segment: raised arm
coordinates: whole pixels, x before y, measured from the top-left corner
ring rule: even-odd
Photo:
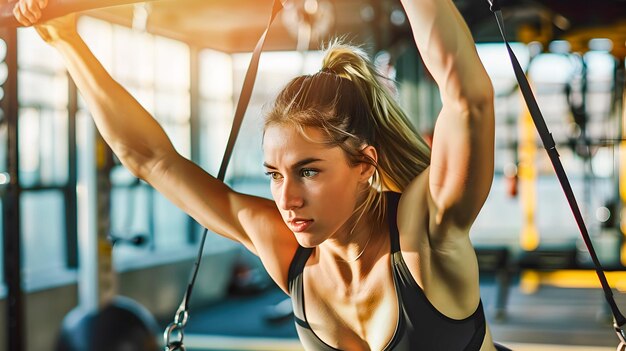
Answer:
[[[432,198],[431,204],[435,223],[446,227],[450,225],[465,229],[469,227],[478,214],[488,194],[493,177],[494,147],[494,121],[493,88],[490,80],[478,57],[472,37],[462,17],[451,0],[401,0],[413,29],[414,38],[424,63],[439,87],[443,106],[435,125],[430,166],[427,174],[429,191]],[[408,196],[418,196],[417,191],[420,186],[411,184],[406,191]]]
[[[109,75],[77,33],[75,16],[69,16],[38,25],[36,29],[44,40],[57,49],[62,56],[69,72],[88,105],[99,131],[121,161],[134,175],[145,180],[161,193],[204,226],[217,233],[242,243],[249,249],[263,258],[269,273],[280,283],[286,280],[288,261],[297,246],[295,239],[284,223],[273,201],[253,196],[237,193],[190,161],[178,154],[160,125],[128,92]]]

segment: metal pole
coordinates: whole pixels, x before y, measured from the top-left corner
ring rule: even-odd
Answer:
[[[77,225],[77,195],[76,191],[77,187],[77,168],[76,125],[76,120],[78,109],[78,96],[77,87],[70,78],[68,73],[68,91],[69,95],[68,108],[68,147],[69,151],[68,164],[68,180],[64,189],[64,193],[66,209],[65,213],[66,231],[67,264],[68,268],[78,268]]]
[[[201,103],[200,90],[200,55],[201,49],[194,45],[190,45],[190,68],[189,72],[190,76],[190,127],[191,133],[190,137],[191,143],[191,159],[200,165],[200,146],[202,131],[202,122],[200,116],[200,107]],[[187,226],[188,238],[188,242],[192,243],[198,241],[198,235],[201,228],[193,218],[188,217]]]
[[[24,309],[23,294],[21,284],[20,206],[20,196],[21,190],[19,182],[18,125],[18,111],[17,52],[17,30],[13,28],[4,28],[0,33],[6,44],[7,52],[5,61],[8,69],[8,77],[3,87],[5,95],[1,103],[4,121],[7,125],[7,166],[10,179],[3,200],[4,275],[8,291],[7,300],[7,350],[18,351],[25,350],[24,325]]]

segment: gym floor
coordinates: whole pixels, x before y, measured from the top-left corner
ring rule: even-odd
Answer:
[[[495,319],[495,302],[496,286],[491,276],[484,276],[481,280],[482,297],[490,327],[495,340],[515,350],[543,350],[548,351],[571,350],[604,351],[615,350],[618,340],[611,326],[602,291],[598,289],[568,289],[552,287],[542,287],[534,293],[528,294],[522,292],[517,281],[511,286],[505,318],[501,320]],[[212,307],[193,311],[186,332],[185,341],[191,350],[301,350],[291,317],[274,323],[265,321],[269,307],[284,300],[287,296],[279,289],[270,289],[257,295],[233,297]],[[616,300],[619,306],[626,304],[626,295],[616,293]]]

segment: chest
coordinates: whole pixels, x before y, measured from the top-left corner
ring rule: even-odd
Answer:
[[[319,279],[322,275],[313,268],[305,271],[303,275],[303,301],[306,320],[317,337],[327,344],[335,348],[345,350],[383,350],[391,341],[395,333],[398,322],[399,312],[398,300],[390,266],[390,258],[386,257],[386,267],[376,267],[377,271],[370,274],[369,279],[360,286],[350,288],[331,282],[324,282]]]

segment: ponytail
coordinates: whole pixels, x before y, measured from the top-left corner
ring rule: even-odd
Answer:
[[[380,80],[387,79],[378,73],[365,53],[361,49],[334,41],[328,48],[322,64],[322,71],[326,70],[351,81],[367,101],[369,107],[371,122],[374,127],[376,143],[375,147],[379,153],[379,170],[383,173],[382,180],[383,184],[387,189],[400,192],[419,174],[430,164],[430,148],[417,132],[408,119],[406,115],[392,96],[388,88],[383,85]]]

